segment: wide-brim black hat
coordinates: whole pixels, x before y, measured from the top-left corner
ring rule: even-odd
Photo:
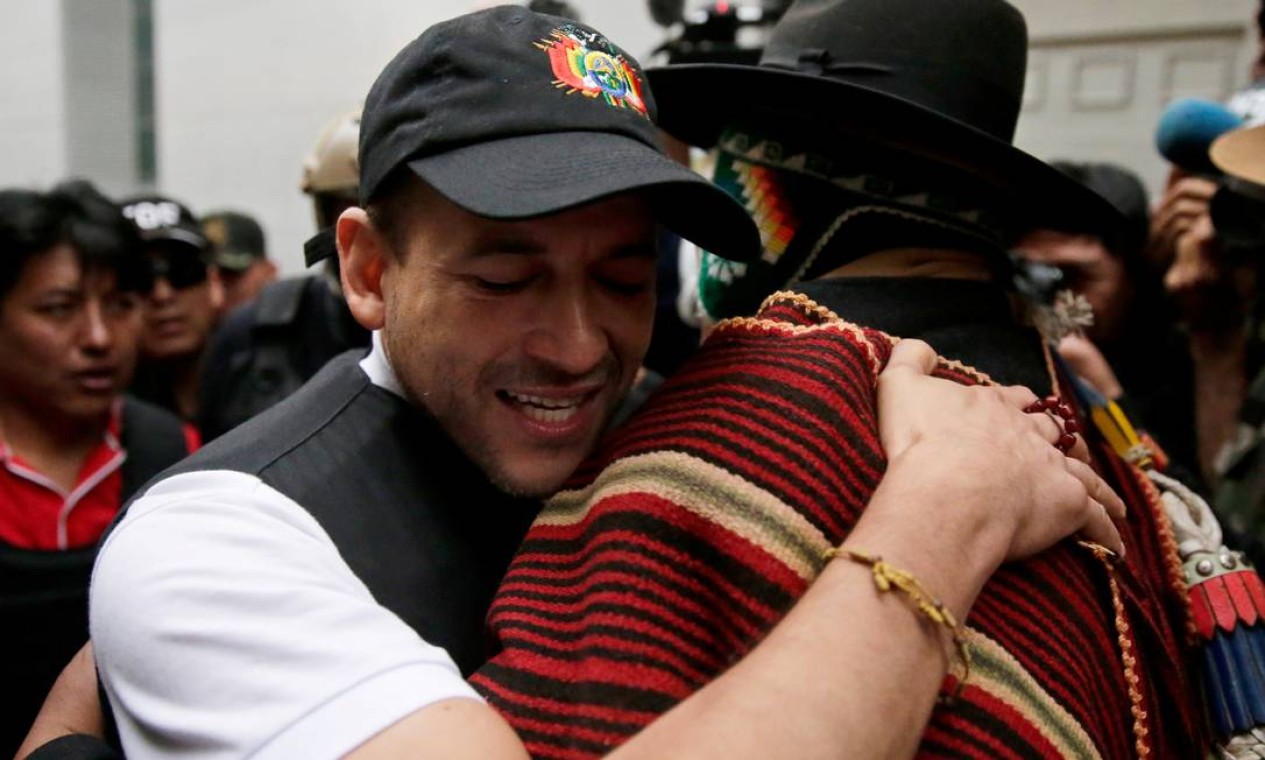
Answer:
[[[798,137],[820,135],[824,145],[845,146],[849,140],[878,146],[964,172],[1007,199],[1018,226],[1084,227],[1087,219],[1119,224],[1119,215],[1103,198],[1012,144],[1022,101],[1027,59],[1027,28],[1021,13],[1003,0],[796,0],[771,33],[759,65],[705,64],[668,65],[645,72],[660,107],[659,124],[664,130],[691,145],[713,147],[727,126],[766,127],[776,131],[793,130]]]

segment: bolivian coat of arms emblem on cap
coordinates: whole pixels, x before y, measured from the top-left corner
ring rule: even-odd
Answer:
[[[647,108],[643,99],[641,82],[632,66],[602,35],[574,25],[566,25],[553,30],[548,38],[535,42],[535,46],[548,54],[554,76],[553,85],[560,89],[565,89],[568,95],[578,93],[591,98],[601,98],[612,107],[627,108],[648,117]]]

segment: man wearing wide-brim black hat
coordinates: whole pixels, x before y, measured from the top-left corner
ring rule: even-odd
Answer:
[[[849,535],[887,461],[880,446],[875,377],[898,337],[926,339],[945,359],[940,372],[962,383],[1024,384],[1049,400],[1031,411],[1056,415],[1065,425],[1064,447],[1083,435],[1101,470],[1130,506],[1127,558],[1115,563],[1098,547],[1070,540],[1033,559],[1003,566],[985,588],[953,643],[958,656],[920,745],[927,757],[1198,757],[1210,747],[1185,639],[1188,608],[1179,555],[1139,448],[1128,463],[1093,426],[1040,332],[1022,321],[1008,287],[1007,240],[1034,225],[1083,227],[1088,219],[1115,214],[1104,200],[1012,145],[1025,77],[1027,37],[1023,16],[1003,0],[797,0],[775,28],[759,65],[681,64],[648,72],[666,131],[695,145],[718,150],[714,180],[756,216],[765,242],[761,258],[736,262],[708,254],[702,268],[702,304],[720,322],[700,351],[599,454],[544,511],[488,618],[505,651],[487,673],[486,693],[524,733],[546,724],[557,726],[528,745],[539,755],[576,756],[603,751],[712,678],[758,641],[820,568],[806,547],[838,544]],[[544,568],[553,555],[584,557],[568,573],[586,573],[595,590],[576,598],[573,584],[552,584]],[[948,499],[924,504],[929,522],[956,509]],[[636,580],[617,588],[610,579],[623,567],[637,567]],[[601,527],[618,525],[628,533],[620,542],[604,541]],[[532,610],[567,610],[565,622],[552,624]],[[561,727],[572,714],[587,717],[583,731]],[[550,639],[547,654],[522,641]],[[878,685],[857,682],[840,687],[864,690]]]

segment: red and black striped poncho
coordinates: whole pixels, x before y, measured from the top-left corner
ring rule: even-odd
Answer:
[[[818,573],[823,550],[842,541],[864,508],[886,466],[877,433],[875,378],[890,354],[891,337],[849,324],[801,294],[781,293],[770,298],[756,317],[723,322],[698,355],[596,453],[544,509],[512,564],[490,611],[490,630],[501,650],[474,678],[475,685],[511,723],[537,758],[588,758],[607,752],[714,677],[751,648],[785,613]],[[1209,747],[1188,663],[1187,615],[1175,545],[1148,479],[1092,440],[1100,470],[1129,505],[1126,564],[1113,570],[1071,540],[1029,561],[1004,566],[986,586],[967,619],[973,666],[961,698],[952,706],[935,709],[918,756],[981,758],[1195,758]],[[987,379],[961,364],[944,362],[938,374],[970,385]]]

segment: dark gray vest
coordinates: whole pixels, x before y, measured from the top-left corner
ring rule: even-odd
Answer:
[[[511,498],[491,486],[482,472],[463,456],[430,416],[389,392],[373,385],[356,363],[362,352],[354,351],[335,358],[303,388],[278,405],[218,439],[162,475],[219,469],[251,473],[304,507],[328,533],[350,567],[381,605],[394,612],[430,643],[444,647],[467,676],[489,657],[483,623],[493,594],[539,506],[538,502]]]

